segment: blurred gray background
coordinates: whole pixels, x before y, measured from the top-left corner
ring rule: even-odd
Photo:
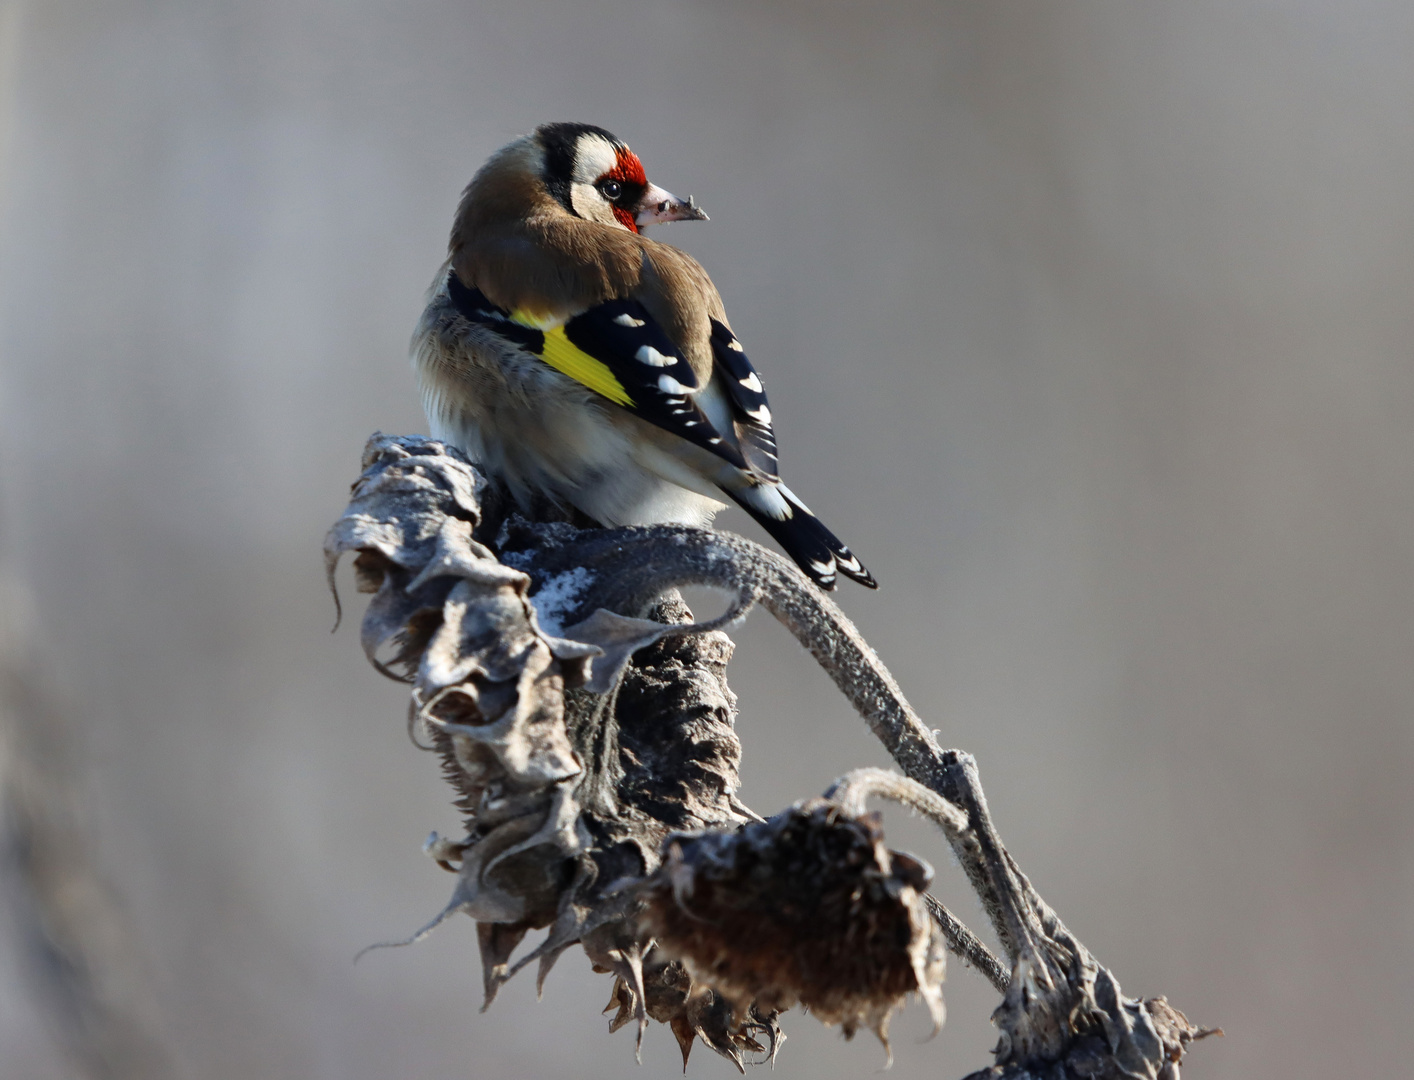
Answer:
[[[631,1033],[606,1034],[607,980],[567,953],[538,1004],[525,976],[482,1016],[473,924],[459,920],[419,947],[350,959],[366,943],[405,935],[442,907],[453,882],[418,850],[428,829],[457,829],[435,762],[406,741],[403,691],[364,664],[352,624],[333,636],[319,552],[372,430],[424,431],[405,350],[462,186],[490,150],[545,119],[596,121],[630,141],[658,183],[702,202],[713,221],[659,231],[705,263],[771,389],[790,482],[878,574],[878,595],[845,585],[841,599],[945,742],[976,753],[1001,830],[1041,891],[1132,994],[1159,994],[1228,1034],[1193,1051],[1188,1078],[1402,1076],[1414,978],[1414,488],[1414,6],[1396,2],[748,2],[744,0],[244,0],[0,0],[0,562],[18,712],[48,716],[11,750],[68,791],[67,845],[112,891],[91,920],[126,965],[113,997],[168,1055],[173,1076],[201,1078],[676,1076],[677,1047],[655,1026],[635,1068]],[[793,638],[760,614],[741,633],[734,667],[747,803],[766,814],[883,755]],[[989,1060],[991,991],[955,963],[947,1028],[933,1041],[916,1005],[896,1022],[897,1078],[959,1076]],[[43,982],[12,931],[0,942],[0,1075],[15,1080],[77,1076],[45,1022]],[[880,1049],[791,1014],[777,1078],[873,1076]],[[978,916],[940,843],[894,814],[890,837],[936,863],[943,897]],[[725,1078],[731,1067],[698,1047],[689,1074]]]

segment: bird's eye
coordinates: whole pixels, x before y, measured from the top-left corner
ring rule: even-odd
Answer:
[[[621,196],[623,191],[622,186],[617,180],[608,180],[601,184],[600,189],[605,198],[611,202],[616,200]]]

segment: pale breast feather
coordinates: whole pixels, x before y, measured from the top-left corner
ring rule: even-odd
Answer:
[[[687,360],[640,303],[629,299],[609,300],[567,320],[562,326],[534,327],[492,304],[479,290],[466,286],[453,270],[448,276],[448,292],[453,304],[463,317],[497,333],[564,374],[648,422],[708,450],[743,470],[748,465],[733,441],[722,437],[693,398],[700,385]]]

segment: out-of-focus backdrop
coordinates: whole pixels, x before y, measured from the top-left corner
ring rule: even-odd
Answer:
[[[1403,1075],[1414,964],[1414,6],[1370,0],[1231,3],[649,0],[155,2],[0,0],[0,510],[9,696],[11,771],[53,779],[68,810],[54,862],[98,871],[71,914],[125,973],[108,993],[181,1078],[675,1076],[677,1047],[655,1026],[636,1069],[630,1032],[606,1033],[607,980],[567,953],[538,1004],[524,976],[483,1016],[473,924],[460,919],[420,946],[350,959],[364,944],[405,935],[442,907],[452,882],[418,850],[428,829],[457,829],[435,762],[406,741],[403,692],[364,664],[352,624],[333,636],[319,549],[372,430],[424,430],[405,350],[462,186],[489,151],[545,119],[595,121],[629,140],[659,184],[699,199],[713,221],[661,230],[705,263],[771,388],[790,482],[878,574],[877,595],[845,585],[840,598],[945,742],[976,753],[1002,832],[1042,892],[1132,994],[1160,994],[1228,1035],[1193,1051],[1189,1078]],[[760,614],[737,637],[745,801],[768,814],[883,754],[795,641]],[[0,938],[0,1073],[10,1080],[77,1076],[44,1020],[66,958],[26,947],[21,909]],[[948,1027],[933,1041],[917,1006],[895,1023],[896,1077],[957,1077],[989,1060],[991,991],[954,963]],[[790,1014],[777,1078],[872,1076],[881,1050]],[[978,914],[939,843],[895,814],[890,836],[936,863],[943,896]],[[730,1066],[699,1047],[689,1075],[726,1077]]]

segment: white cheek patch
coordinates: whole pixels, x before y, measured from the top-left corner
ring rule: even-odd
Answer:
[[[570,202],[576,215],[583,219],[613,225],[620,225],[612,211],[612,207],[591,184],[575,182],[570,187]]]

